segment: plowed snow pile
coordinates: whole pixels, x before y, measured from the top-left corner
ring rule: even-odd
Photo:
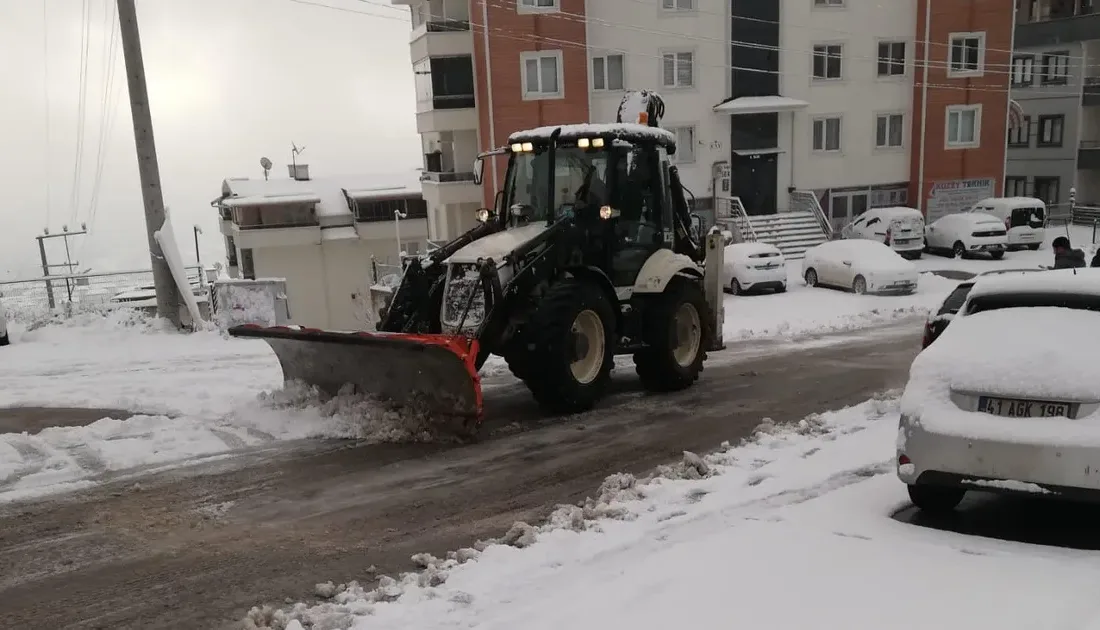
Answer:
[[[918,528],[891,520],[890,515],[908,503],[904,487],[892,473],[898,401],[891,396],[839,411],[810,416],[794,427],[778,429],[765,419],[752,441],[702,457],[686,452],[683,461],[642,480],[626,473],[609,477],[593,497],[578,505],[560,506],[542,526],[518,523],[499,540],[482,542],[437,558],[422,553],[412,558],[420,572],[377,579],[369,570],[356,582],[317,584],[317,601],[283,609],[256,607],[243,622],[247,628],[388,630],[474,628],[492,630],[624,629],[665,630],[671,627],[865,630],[948,628],[1026,629],[1049,626],[1053,614],[1066,627],[1086,627],[1098,620],[1093,587],[1100,570],[1093,557],[1069,550],[1053,550]]]

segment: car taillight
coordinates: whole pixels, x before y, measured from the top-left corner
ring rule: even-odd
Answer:
[[[891,244],[892,236],[892,228],[888,228],[886,232],[885,241],[886,246]]]

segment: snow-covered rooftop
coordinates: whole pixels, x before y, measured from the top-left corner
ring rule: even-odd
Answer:
[[[919,218],[923,219],[923,212],[914,208],[902,206],[889,206],[873,208],[874,212],[887,216],[897,218]]]
[[[317,198],[317,217],[328,217],[352,214],[344,192],[355,193],[352,197],[358,199],[398,195],[417,196],[422,194],[419,169],[393,173],[368,175],[338,176],[301,181],[288,178],[272,179],[232,178],[224,180],[221,192],[229,198],[222,202],[229,206],[255,203],[274,202],[270,199],[284,197],[292,200],[297,197],[307,201],[310,196]]]
[[[1004,198],[991,197],[978,202],[974,207],[996,203],[1006,204],[1011,207],[1026,207],[1045,206],[1045,204],[1041,199],[1030,197],[1002,197]]]
[[[713,107],[714,112],[734,115],[785,112],[799,110],[808,107],[809,102],[788,97],[772,95],[773,96],[747,96],[729,99]]]
[[[1000,218],[985,212],[974,211],[974,212],[959,213],[959,216],[973,224],[996,223],[1003,226],[1003,222]]]
[[[529,130],[517,131],[509,136],[508,143],[525,142],[547,142],[555,130],[561,129],[560,140],[600,137],[606,140],[645,141],[654,142],[669,149],[670,154],[675,151],[676,135],[666,129],[633,123],[584,123],[541,127]]]
[[[1082,268],[1078,269],[1063,269],[1032,273],[983,276],[979,277],[970,295],[971,298],[982,295],[1012,293],[1061,293],[1100,296],[1100,268]]]

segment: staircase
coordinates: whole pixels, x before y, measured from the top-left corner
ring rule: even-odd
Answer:
[[[830,240],[814,212],[784,212],[779,214],[754,216],[750,218],[758,242],[770,243],[778,247],[786,259],[803,259],[805,250]]]

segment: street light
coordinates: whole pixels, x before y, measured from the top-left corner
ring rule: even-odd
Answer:
[[[397,253],[399,264],[400,265],[402,249],[402,246],[400,234],[400,220],[407,218],[407,212],[404,212],[394,209],[395,225],[395,231],[397,242]]]

